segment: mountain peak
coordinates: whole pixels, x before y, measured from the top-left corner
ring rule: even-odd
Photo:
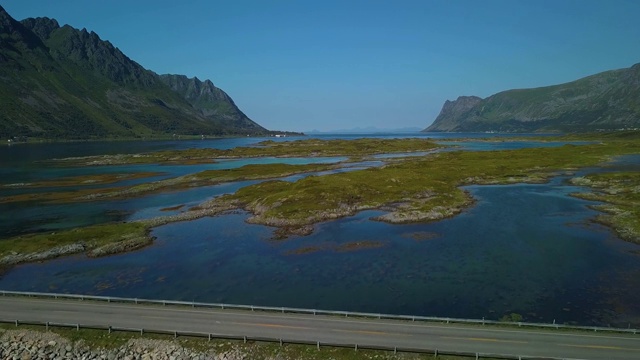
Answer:
[[[170,133],[219,135],[228,134],[263,134],[266,130],[242,113],[224,91],[215,87],[212,82],[177,75],[170,81],[136,63],[109,42],[101,39],[95,32],[59,24],[56,20],[45,17],[30,18],[17,22],[0,6],[0,78],[0,93],[7,94],[13,106],[0,110],[0,138],[16,136],[39,137],[56,139],[71,138],[91,138],[145,136]]]
[[[265,129],[247,117],[235,104],[231,98],[222,90],[216,87],[211,80],[200,81],[197,77],[189,78],[185,75],[165,74],[160,76],[160,79],[174,91],[181,95],[195,107],[205,117],[211,119],[223,119],[237,128],[251,129],[255,131],[264,131]]]
[[[10,16],[2,6],[0,4],[0,18],[9,17],[10,17]]]
[[[41,39],[21,23],[17,21],[6,12],[4,8],[0,7],[0,32],[3,36],[0,39],[0,58],[7,58],[2,56],[2,52],[9,51],[17,51],[17,49],[28,49],[32,50],[43,51],[44,47]]]
[[[28,18],[21,21],[22,25],[34,32],[41,40],[46,41],[50,36],[53,31],[59,29],[60,27],[59,23],[54,19],[46,17],[40,17],[36,18]]]

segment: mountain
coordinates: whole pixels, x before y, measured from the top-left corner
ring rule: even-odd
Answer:
[[[358,127],[346,129],[338,129],[334,130],[322,131],[315,129],[305,133],[312,134],[360,134],[383,133],[409,133],[420,132],[423,128],[415,127],[391,128],[380,128],[372,126],[366,127]]]
[[[129,137],[146,137],[163,134],[190,134],[201,135],[264,134],[269,132],[248,118],[235,104],[231,98],[209,80],[203,82],[178,75],[158,75],[132,60],[109,42],[101,39],[96,33],[77,29],[68,25],[60,26],[56,20],[47,18],[28,18],[18,23],[0,6],[0,125],[0,138],[15,137],[34,137],[54,139],[75,139]]]
[[[192,78],[188,78],[184,75],[164,74],[166,75],[160,75],[160,79],[175,92],[179,94],[191,104],[196,109],[200,112],[200,115],[221,126],[225,126],[239,132],[246,131],[263,132],[266,130],[251,120],[237,107],[232,99],[222,90],[218,88],[209,80],[201,81],[196,77]]]
[[[608,71],[563,84],[539,88],[510,90],[498,93],[483,99],[473,96],[462,96],[454,101],[446,101],[436,120],[424,131],[443,132],[482,132],[486,131],[507,132],[551,132],[555,131],[568,132],[607,130],[626,128],[640,128],[640,63],[628,68]]]

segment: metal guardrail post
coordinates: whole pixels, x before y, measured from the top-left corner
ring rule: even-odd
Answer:
[[[389,351],[397,354],[398,350],[406,352],[417,353],[432,353],[436,359],[440,355],[449,355],[473,358],[474,356],[478,360],[482,358],[517,359],[522,360],[524,356],[511,354],[511,355],[490,354],[488,353],[470,352],[446,351],[441,352],[437,349],[403,348],[373,345],[367,346],[359,346],[357,343],[353,345],[356,352],[360,349],[365,349]],[[312,345],[313,342],[292,339],[253,337],[253,341],[279,342],[282,346],[286,343]],[[79,331],[80,324],[57,323],[43,322],[22,322],[22,324],[27,324],[64,327],[65,328],[74,327]],[[215,336],[210,333],[186,332],[187,336],[207,337],[210,339]],[[334,347],[350,347],[350,344],[339,343],[324,343],[325,346]],[[170,334],[170,331],[159,329],[151,330],[147,329],[147,333],[151,333]],[[107,329],[111,331],[112,327],[98,326],[84,326],[88,329]],[[131,328],[115,328],[115,330],[129,332],[137,332],[139,329]],[[220,335],[219,338],[224,339],[238,339],[240,336],[230,336]],[[544,357],[547,360],[564,360],[564,358],[554,357]],[[10,323],[14,320],[4,320],[0,319],[0,323]],[[320,352],[320,341],[316,341],[316,349]],[[543,357],[534,357],[524,357],[527,359],[543,359]],[[243,336],[245,343],[247,342],[247,336]],[[174,336],[178,335],[178,331],[174,331]],[[144,334],[144,329],[140,329],[141,334]],[[19,324],[19,320],[14,321]]]

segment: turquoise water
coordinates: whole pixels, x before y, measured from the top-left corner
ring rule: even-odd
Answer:
[[[479,202],[459,216],[438,222],[423,224],[393,225],[369,220],[383,212],[365,211],[351,217],[316,225],[313,235],[280,241],[273,240],[273,228],[245,223],[248,214],[242,212],[157,227],[153,232],[157,239],[152,246],[138,251],[97,259],[88,259],[82,255],[17,266],[0,277],[0,288],[9,290],[48,291],[149,298],[171,299],[422,315],[496,319],[513,312],[521,314],[530,321],[626,326],[640,322],[640,246],[620,241],[610,230],[591,221],[597,213],[589,208],[590,202],[569,197],[569,193],[581,189],[566,185],[565,178],[559,177],[547,184],[466,187]],[[240,182],[121,201],[46,207],[24,204],[20,210],[2,210],[1,228],[10,230],[14,227],[41,229],[61,223],[84,224],[114,219],[157,216],[160,208],[177,204],[195,204],[206,198],[233,191],[252,182]],[[637,157],[628,157],[607,165],[605,171],[612,167],[638,170]],[[380,166],[381,161],[349,165],[359,167]],[[354,242],[376,247],[352,248]],[[294,182],[301,175],[285,179]]]

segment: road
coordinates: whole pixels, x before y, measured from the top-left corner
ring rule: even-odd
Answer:
[[[577,359],[598,359],[621,360],[640,359],[640,335],[626,334],[555,331],[551,330],[529,330],[483,326],[453,325],[405,321],[349,318],[215,309],[143,305],[72,300],[43,299],[16,297],[0,297],[0,319],[7,320],[50,322],[143,329],[201,332],[219,335],[259,337],[326,343],[351,344],[405,348],[436,349],[443,351],[452,351]]]

